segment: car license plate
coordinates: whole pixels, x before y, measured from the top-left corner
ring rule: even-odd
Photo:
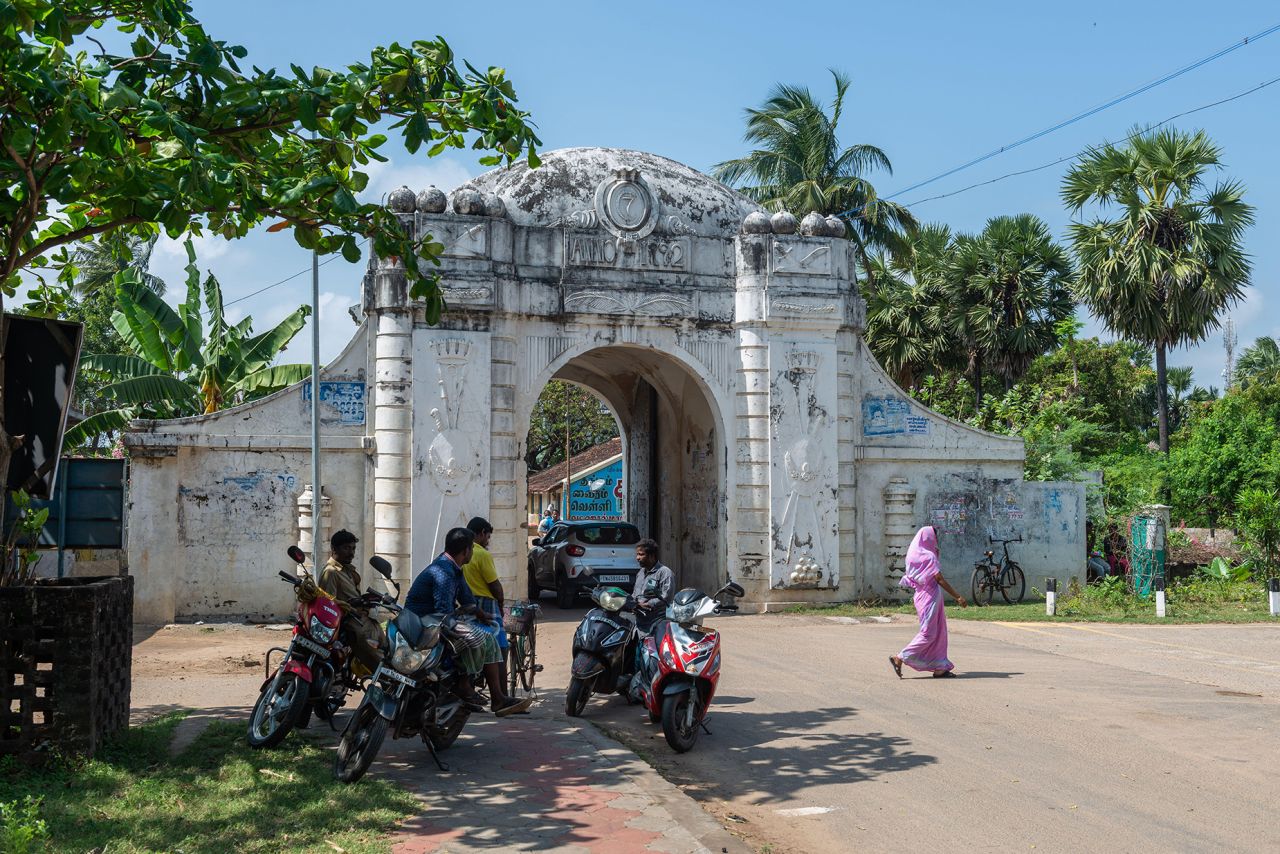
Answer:
[[[630,580],[630,576],[623,574],[605,574],[598,576],[598,580],[602,583],[624,583]]]
[[[328,649],[320,645],[301,635],[297,635],[294,642],[305,649],[319,656],[323,659],[327,659],[330,654]]]

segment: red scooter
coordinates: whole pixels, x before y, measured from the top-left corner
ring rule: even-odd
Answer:
[[[661,721],[667,742],[676,752],[685,753],[694,746],[716,689],[721,668],[721,649],[719,632],[701,626],[704,617],[738,610],[738,605],[720,602],[720,596],[741,597],[745,592],[740,585],[730,582],[710,597],[696,589],[687,588],[678,592],[666,613],[666,619],[655,624],[650,635],[642,640],[638,700],[646,706],[651,722]]]
[[[339,637],[342,615],[341,607],[317,585],[311,574],[305,572],[300,576],[281,571],[278,576],[294,586],[298,603],[291,641],[287,649],[273,648],[267,652],[267,675],[251,713],[247,736],[248,744],[255,748],[273,747],[282,741],[295,726],[305,726],[313,711],[326,721],[342,704],[354,681],[351,671],[351,656]],[[305,560],[305,554],[295,545],[288,548],[289,557],[301,565]],[[272,676],[270,662],[272,652],[281,652],[283,657]]]

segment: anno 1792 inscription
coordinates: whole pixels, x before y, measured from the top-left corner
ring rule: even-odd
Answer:
[[[639,270],[688,271],[691,241],[686,237],[650,236],[638,239],[627,239],[601,232],[578,232],[566,230],[564,234],[564,266]]]

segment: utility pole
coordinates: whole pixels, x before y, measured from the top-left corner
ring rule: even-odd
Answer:
[[[571,482],[570,430],[569,423],[570,399],[569,393],[570,385],[566,382],[562,383],[564,391],[564,416],[565,438],[565,461],[566,465],[565,484],[563,495],[563,505],[562,518],[568,521],[570,513],[570,506],[569,493]]]
[[[318,253],[313,249],[312,260],[312,315],[311,392],[311,438],[312,442],[311,459],[312,489],[312,571],[318,580],[322,550],[322,496],[320,454],[320,360],[319,353],[320,347]]]

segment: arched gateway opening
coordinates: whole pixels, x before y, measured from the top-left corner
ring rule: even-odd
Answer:
[[[727,580],[725,553],[726,503],[723,419],[710,389],[701,381],[691,365],[678,354],[638,345],[613,344],[569,352],[553,362],[527,393],[518,414],[525,425],[540,391],[550,379],[577,383],[600,395],[617,418],[621,431],[625,485],[624,517],[660,544],[662,559],[675,571],[678,585],[709,589]]]

